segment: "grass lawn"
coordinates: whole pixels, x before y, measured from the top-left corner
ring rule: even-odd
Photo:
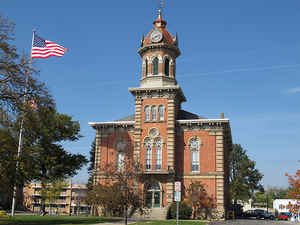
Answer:
[[[98,217],[87,217],[67,216],[14,216],[13,218],[9,218],[5,219],[4,218],[0,218],[0,225],[66,225],[79,224],[84,225],[102,223],[108,222],[119,221],[120,221],[121,224],[123,221],[119,219],[115,219]],[[173,221],[166,221],[162,220],[164,221],[148,221],[135,223],[134,225],[176,225],[176,221],[172,220]],[[207,223],[206,222],[188,221],[179,221],[179,225],[206,225]]]
[[[144,222],[140,222],[133,225],[176,225],[176,221],[172,220],[173,221],[169,221],[165,220],[166,221],[154,221]],[[192,221],[179,221],[179,225],[204,225],[208,224],[206,222]]]
[[[13,218],[9,218],[5,219],[4,218],[0,218],[0,225],[63,225],[80,224],[85,225],[90,224],[94,224],[108,222],[115,221],[115,219],[111,219],[99,217],[87,217],[67,216],[14,216]]]

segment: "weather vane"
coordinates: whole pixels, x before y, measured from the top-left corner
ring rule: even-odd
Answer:
[[[164,1],[162,0],[160,0],[159,3],[159,9],[161,12],[164,5]]]

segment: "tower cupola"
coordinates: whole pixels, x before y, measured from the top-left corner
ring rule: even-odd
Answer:
[[[159,10],[157,19],[153,23],[153,29],[147,34],[145,38],[143,37],[141,42],[141,46],[138,51],[138,52],[142,58],[142,70],[141,87],[158,87],[173,86],[177,84],[176,77],[176,58],[180,55],[180,51],[178,47],[177,33],[175,37],[170,34],[166,28],[167,22],[163,19],[161,10]]]

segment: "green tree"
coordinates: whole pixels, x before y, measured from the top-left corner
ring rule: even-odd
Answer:
[[[252,198],[253,198],[253,204],[259,207],[268,207],[266,206],[270,207],[271,205],[271,203],[268,198],[270,197],[267,194],[267,192],[258,191],[256,192],[255,192]],[[268,206],[267,203],[267,202],[269,202]]]
[[[288,195],[287,197],[289,190],[289,188],[283,188],[273,187],[269,187],[266,191],[265,193],[268,195],[271,200],[271,201],[277,199],[288,199]]]
[[[31,110],[29,102],[34,99],[40,102],[48,103],[53,102],[44,84],[38,80],[38,72],[32,65],[29,71],[30,59],[25,54],[19,55],[16,48],[13,43],[14,39],[14,30],[15,24],[0,14],[0,127],[1,131],[0,164],[0,204],[5,205],[5,208],[9,207],[11,199],[13,186],[16,184],[21,189],[28,176],[29,170],[26,170],[26,167],[30,167],[30,162],[20,161],[20,158],[17,158],[17,154],[19,130],[14,129],[19,126],[20,119],[24,113]],[[17,159],[20,163],[20,169],[16,172],[16,163]]]
[[[253,196],[254,191],[258,190],[263,191],[263,187],[260,182],[263,176],[255,166],[255,161],[251,160],[248,156],[246,150],[244,150],[240,144],[233,144],[233,148],[229,155],[229,165],[230,173],[229,177],[230,191],[231,197],[235,205],[237,202],[237,200],[247,200]]]
[[[55,107],[49,105],[44,107],[40,105],[37,110],[26,114],[24,118],[24,125],[26,128],[24,134],[24,145],[28,146],[29,152],[27,152],[26,158],[30,158],[32,163],[31,168],[30,178],[41,182],[42,189],[46,188],[48,182],[59,179],[64,179],[73,176],[81,167],[87,163],[86,158],[80,154],[73,154],[68,152],[63,148],[62,143],[69,141],[77,141],[82,136],[79,134],[80,128],[78,121],[73,121],[70,116],[56,112]],[[42,208],[44,211],[45,198],[42,198]]]
[[[179,202],[179,219],[190,219],[192,215],[193,210],[189,203],[186,201],[183,201]],[[176,219],[177,207],[177,203],[175,202],[173,202],[169,208],[168,211],[168,219]]]
[[[21,56],[17,53],[17,48],[13,45],[14,37],[14,33],[13,33],[15,24],[9,21],[0,14],[0,121],[2,126],[4,122],[7,126],[11,120],[14,119],[17,114],[26,110],[24,103],[24,98],[26,95],[27,99],[47,98],[48,92],[43,83],[38,81],[37,77],[38,71],[31,66],[31,70],[29,67],[31,63],[29,58],[25,55]]]
[[[59,179],[53,181],[46,184],[41,190],[41,195],[44,200],[49,204],[50,209],[50,213],[52,213],[52,208],[54,204],[57,206],[55,203],[60,196],[62,191],[67,187],[67,183],[62,179],[59,178]],[[56,208],[56,211],[58,211],[58,208]]]
[[[14,160],[17,148],[17,144],[15,138],[11,136],[11,133],[7,130],[2,128],[0,131],[0,184],[1,182],[0,189],[0,204],[3,208],[8,209],[11,200],[13,187],[15,176],[15,160]]]
[[[253,197],[254,202],[253,203],[258,206],[263,207],[272,208],[273,206],[273,201],[277,199],[286,199],[288,198],[288,194],[290,190],[289,188],[284,188],[270,187],[263,192],[263,191],[256,191]]]
[[[96,139],[94,139],[94,141],[92,143],[90,151],[90,157],[89,164],[90,162],[88,169],[89,177],[87,186],[88,188],[88,190],[92,190],[93,186],[93,182],[95,166],[95,160],[96,144]]]

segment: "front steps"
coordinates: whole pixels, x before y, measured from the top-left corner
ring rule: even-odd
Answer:
[[[147,209],[145,214],[143,215],[142,216],[136,213],[132,216],[132,218],[139,219],[143,219],[148,220],[146,219],[153,220],[165,220],[167,217],[167,208],[150,208],[152,209]]]

